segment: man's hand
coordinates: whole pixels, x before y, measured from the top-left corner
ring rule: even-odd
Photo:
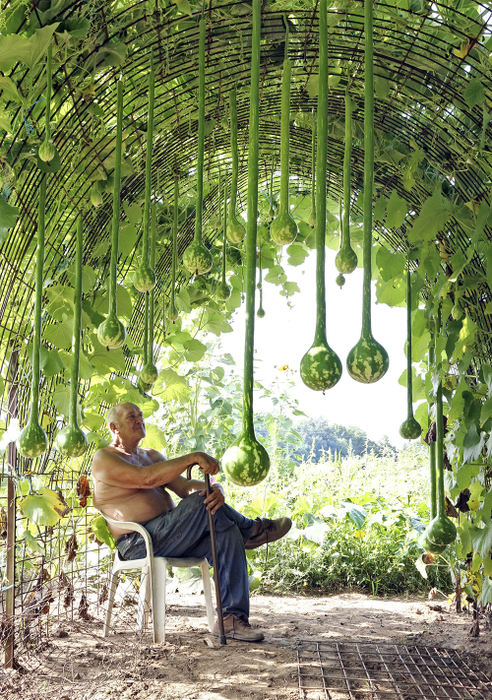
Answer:
[[[207,497],[205,490],[200,491],[200,495],[204,497],[204,501],[207,510],[211,511],[212,515],[224,504],[225,500],[224,494],[222,488],[219,484],[214,484],[211,488],[210,493]]]
[[[205,474],[216,475],[219,471],[219,462],[214,458],[210,456],[203,452],[196,452],[196,464],[198,464],[200,470]]]

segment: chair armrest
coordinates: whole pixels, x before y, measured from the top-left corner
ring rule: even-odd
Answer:
[[[143,537],[148,556],[153,557],[153,548],[151,536],[145,528],[139,523],[132,521],[123,521],[114,519],[110,517],[103,512],[96,508],[96,509],[107,522],[118,527],[137,532]]]

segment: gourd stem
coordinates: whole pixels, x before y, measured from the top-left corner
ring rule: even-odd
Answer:
[[[289,184],[289,147],[290,125],[290,100],[291,78],[291,61],[286,57],[283,63],[281,106],[281,161],[280,165],[281,169],[280,193],[279,210],[284,213],[289,211],[289,196],[288,192]]]
[[[364,62],[365,69],[364,84],[364,168],[363,191],[363,291],[362,336],[371,335],[371,288],[372,268],[371,259],[372,237],[372,209],[374,150],[374,88],[373,65],[373,5],[372,0],[365,0],[364,7],[365,57]]]
[[[52,45],[50,44],[47,50],[46,77],[46,81],[47,85],[46,89],[46,93],[45,130],[45,140],[48,141],[51,134],[50,129],[51,107],[52,83]]]
[[[201,17],[199,25],[199,83],[198,106],[198,133],[197,156],[197,196],[196,207],[195,230],[194,240],[198,243],[202,241],[202,221],[203,199],[203,175],[204,153],[204,137],[205,115],[205,39],[206,27],[205,18]]]
[[[431,440],[429,447],[430,489],[430,513],[431,519],[435,518],[437,514],[437,503],[436,499],[437,495],[436,490],[436,442]],[[428,368],[430,372],[434,370],[435,356],[435,350],[434,346],[435,340],[434,334],[431,328],[431,333],[428,358]],[[430,404],[429,407],[429,426],[431,423],[431,415]]]
[[[154,330],[155,287],[154,286],[149,293],[149,319],[148,342],[148,362],[153,363]],[[153,270],[155,263],[155,250],[156,228],[156,213],[155,206],[152,206],[151,213],[151,229],[150,252],[150,264]]]
[[[116,316],[117,311],[116,296],[116,283],[118,252],[119,222],[120,216],[120,197],[121,175],[122,137],[123,95],[123,80],[120,76],[117,86],[117,116],[114,179],[112,228],[110,270],[109,297],[109,314]]]
[[[231,176],[231,187],[230,194],[229,211],[231,219],[235,218],[236,212],[236,205],[238,178],[238,137],[237,114],[236,91],[236,85],[234,85],[230,92],[230,118],[231,140],[232,171]]]
[[[142,263],[148,267],[149,262],[149,217],[150,209],[151,187],[152,144],[153,140],[154,106],[154,73],[152,53],[151,51],[150,60],[149,83],[148,114],[146,150],[145,179],[145,195],[143,219],[142,258]]]
[[[437,478],[437,515],[440,519],[445,517],[444,474],[444,437],[443,414],[442,383],[440,378],[438,385],[436,395],[436,456]],[[440,308],[438,314],[436,321],[436,330],[435,339],[437,342],[440,324]],[[436,371],[440,372],[440,368],[436,366]]]
[[[260,59],[261,13],[260,0],[253,0],[251,72],[248,157],[247,226],[245,247],[246,251],[246,278],[245,282],[246,296],[246,316],[244,362],[243,405],[243,431],[254,435],[253,410],[253,372],[256,263],[257,216],[258,202],[258,171],[259,149],[258,139],[259,111]]]
[[[326,0],[320,0],[319,9],[319,84],[317,118],[316,188],[316,293],[317,311],[316,316],[315,345],[326,344],[326,324],[325,259],[326,215],[326,169],[328,126],[328,44],[327,5]]]
[[[179,182],[178,177],[176,174],[174,182],[174,213],[172,231],[172,253],[171,276],[171,306],[174,307],[176,273],[177,243],[178,215]]]
[[[34,313],[32,364],[31,401],[29,420],[37,418],[38,410],[39,390],[41,326],[42,304],[43,277],[44,255],[45,227],[45,213],[47,182],[47,175],[42,173],[39,191],[37,231],[36,268],[35,306]]]
[[[316,123],[314,117],[314,109],[313,111],[312,134],[312,142],[311,165],[312,185],[311,194],[311,198],[312,216],[315,220],[316,212],[316,192],[315,190],[316,182]]]
[[[146,366],[149,360],[148,353],[148,348],[149,326],[149,294],[147,291],[145,294],[145,319],[144,328],[143,351],[143,365]]]
[[[412,296],[411,291],[411,275],[408,267],[406,274],[406,295],[407,317],[407,397],[407,418],[409,419],[413,417],[413,404],[412,399],[413,393],[412,380],[412,338],[411,315]]]
[[[352,108],[350,95],[348,89],[345,92],[345,136],[344,153],[343,176],[343,206],[341,228],[341,248],[350,247],[349,213],[350,211],[351,185],[351,164],[352,142]]]
[[[71,377],[70,396],[70,409],[69,422],[72,426],[77,424],[77,406],[80,359],[81,333],[82,293],[82,264],[83,242],[83,217],[79,214],[76,233],[75,285],[74,296],[74,312],[72,342]]]
[[[225,283],[226,269],[226,241],[227,219],[227,189],[225,180],[224,178],[223,187],[223,230],[222,253],[222,282]]]

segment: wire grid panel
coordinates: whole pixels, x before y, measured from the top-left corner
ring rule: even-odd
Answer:
[[[297,650],[300,700],[420,700],[425,699],[492,700],[492,681],[482,671],[471,668],[456,650],[432,647],[399,645],[386,643],[322,641],[307,641],[299,640]]]

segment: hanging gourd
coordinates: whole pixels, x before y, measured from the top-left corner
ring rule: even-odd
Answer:
[[[61,166],[59,154],[51,138],[50,112],[51,108],[52,80],[52,46],[50,45],[47,51],[46,74],[47,86],[45,120],[45,130],[43,140],[38,149],[37,167],[44,172],[56,172]]]
[[[201,275],[209,272],[213,265],[213,257],[202,241],[203,182],[204,146],[205,112],[205,33],[206,29],[204,16],[199,22],[199,87],[198,138],[197,167],[197,195],[194,239],[184,252],[182,260],[185,268],[192,274]]]
[[[100,343],[109,348],[118,348],[123,345],[126,335],[126,331],[124,326],[117,316],[116,283],[120,210],[121,159],[122,151],[122,129],[123,107],[123,80],[120,76],[117,85],[117,116],[114,175],[112,228],[109,288],[108,314],[106,318],[99,326],[97,330],[97,336]]]
[[[326,0],[321,0],[319,7],[319,85],[317,119],[316,195],[316,298],[317,306],[315,334],[313,344],[301,359],[300,372],[304,384],[314,390],[323,391],[332,387],[339,381],[342,373],[342,364],[337,354],[329,347],[326,336],[325,252],[326,226],[326,172],[328,125],[328,37]]]
[[[365,56],[364,117],[364,173],[363,196],[363,273],[362,328],[360,340],[350,351],[347,360],[347,369],[352,378],[363,383],[373,383],[382,378],[388,369],[389,363],[388,355],[384,348],[373,338],[371,328],[371,285],[372,213],[372,198],[374,174],[374,89],[373,66],[373,3],[369,1],[364,3]]]
[[[263,295],[262,272],[262,267],[261,250],[261,246],[258,255],[259,279],[257,287],[259,291],[259,305],[257,311],[257,316],[262,319],[265,315],[265,311],[263,307]]]
[[[436,473],[436,443],[435,436],[432,435],[432,430],[429,428],[428,435],[429,449],[430,505],[430,516],[431,520],[435,518],[437,514],[437,496]],[[429,348],[428,355],[428,373],[431,374],[434,368],[435,358],[435,341],[432,327],[431,327]],[[428,420],[429,426],[432,424],[431,405],[429,401]]]
[[[140,264],[134,274],[133,283],[136,289],[143,293],[148,292],[155,287],[156,280],[155,273],[151,264],[149,264],[149,232],[150,222],[149,217],[150,207],[151,185],[152,146],[153,134],[154,112],[154,73],[152,55],[151,53],[150,60],[149,83],[148,116],[147,131],[146,154],[145,181],[145,197],[143,217],[142,250],[142,256]]]
[[[442,388],[442,381],[440,380],[438,384],[436,395],[436,463],[437,471],[437,514],[431,521],[420,537],[420,543],[425,550],[432,553],[440,553],[451,543],[456,539],[457,533],[455,525],[445,513],[444,468],[444,434],[443,411]],[[436,320],[436,328],[435,339],[437,339],[440,328],[440,312]],[[435,366],[436,374],[440,370]]]
[[[83,241],[83,219],[80,214],[78,221],[76,235],[75,285],[74,296],[74,316],[73,321],[70,396],[70,408],[68,424],[56,434],[55,447],[65,456],[72,458],[82,455],[88,449],[88,441],[85,434],[78,425],[77,411],[81,337],[82,295],[82,263]]]
[[[231,289],[226,280],[226,241],[227,219],[227,189],[224,183],[223,190],[223,225],[222,230],[223,230],[222,253],[221,280],[217,286],[216,293],[216,297],[221,301],[226,301],[231,296]]]
[[[229,95],[230,103],[230,119],[231,141],[232,170],[231,173],[231,185],[229,209],[229,215],[227,225],[227,238],[231,243],[236,244],[243,240],[246,234],[246,230],[243,224],[240,220],[237,215],[236,203],[237,199],[238,175],[239,158],[238,155],[238,135],[237,114],[236,91],[236,85],[231,90]]]
[[[280,245],[288,245],[294,241],[298,232],[297,224],[292,217],[289,210],[289,146],[290,124],[290,100],[291,78],[291,63],[288,57],[288,29],[285,40],[285,55],[283,64],[282,81],[281,108],[281,172],[280,195],[278,212],[270,227],[270,234],[273,241]]]
[[[147,344],[147,350],[144,364],[140,373],[140,377],[143,383],[151,386],[157,380],[158,374],[158,370],[153,360],[154,346],[154,320],[155,298],[155,286],[147,294],[148,303],[146,308]],[[155,207],[152,207],[152,220],[151,229],[150,264],[152,269],[154,269],[155,261],[156,216]]]
[[[171,296],[167,314],[168,319],[174,322],[178,317],[178,312],[175,303],[176,268],[177,258],[177,238],[179,206],[179,184],[178,175],[176,172],[174,183],[174,206],[172,232],[172,250],[171,273]]]
[[[411,292],[411,277],[409,268],[407,268],[406,279],[406,294],[407,316],[407,419],[400,425],[400,434],[403,438],[412,440],[418,438],[422,431],[421,425],[415,419],[413,413],[412,388],[412,339],[411,316],[412,295]]]
[[[253,0],[252,49],[251,64],[250,111],[249,127],[247,215],[246,252],[246,316],[244,366],[242,432],[232,446],[227,449],[222,458],[222,465],[225,472],[234,483],[241,485],[254,485],[264,479],[270,467],[270,459],[264,447],[256,440],[253,417],[253,373],[256,252],[258,197],[258,170],[259,150],[258,145],[260,65],[261,0]]]
[[[148,344],[149,330],[149,310],[150,306],[149,301],[149,294],[146,294],[145,298],[144,321],[143,355],[143,368],[148,364]],[[139,390],[143,393],[147,392],[152,388],[152,384],[145,382],[140,374],[137,381],[137,386]]]
[[[315,114],[313,110],[312,119],[312,141],[311,164],[311,213],[309,219],[310,226],[314,229],[316,225],[316,123]]]
[[[351,163],[352,141],[352,108],[350,95],[347,88],[345,92],[345,139],[343,173],[343,206],[341,220],[341,231],[340,248],[335,258],[335,264],[340,274],[336,282],[342,287],[346,279],[340,280],[340,276],[346,274],[353,272],[357,266],[357,256],[350,243],[350,224],[349,220],[351,191]]]

